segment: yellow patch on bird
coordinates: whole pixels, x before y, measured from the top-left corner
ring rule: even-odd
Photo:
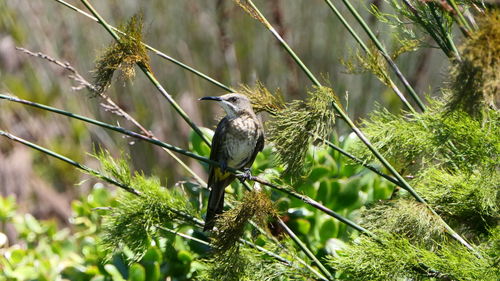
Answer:
[[[232,174],[228,172],[223,173],[220,168],[215,168],[215,175],[217,180],[223,180],[230,176]]]

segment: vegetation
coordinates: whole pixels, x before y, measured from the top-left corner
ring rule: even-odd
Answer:
[[[263,82],[233,87],[250,97],[257,111],[267,114],[266,127],[268,146],[258,155],[250,178],[229,167],[239,180],[226,189],[228,199],[227,210],[217,220],[213,233],[202,232],[205,201],[208,192],[200,171],[218,163],[209,159],[211,130],[199,127],[155,76],[148,49],[227,92],[235,89],[142,43],[144,17],[135,16],[119,28],[115,28],[86,0],[80,2],[90,13],[86,13],[63,1],[55,1],[95,20],[114,40],[97,61],[94,82],[90,84],[70,65],[41,53],[25,52],[66,70],[79,89],[86,88],[101,102],[104,109],[127,121],[129,129],[45,105],[50,99],[35,102],[1,94],[0,99],[25,105],[94,125],[163,149],[170,154],[185,176],[182,181],[163,180],[132,165],[134,155],[116,157],[114,153],[100,147],[92,154],[101,167],[93,169],[73,159],[0,129],[0,136],[62,161],[117,189],[111,192],[100,183],[95,184],[88,195],[73,202],[71,229],[57,227],[55,222],[39,220],[19,210],[13,197],[1,198],[0,267],[3,271],[0,280],[382,280],[497,280],[500,275],[499,256],[499,164],[500,146],[498,100],[500,79],[498,72],[500,12],[473,1],[430,1],[388,0],[390,10],[383,11],[375,3],[370,9],[375,19],[397,30],[393,55],[389,53],[350,1],[344,0],[344,4],[371,41],[365,43],[331,1],[325,1],[325,11],[328,7],[354,38],[362,49],[344,63],[350,73],[369,71],[397,97],[405,108],[399,111],[378,106],[359,125],[350,116],[329,79],[323,84],[254,2],[250,0],[234,1],[242,10],[264,25],[296,67],[313,83],[303,98],[286,102],[280,90],[270,91]],[[134,77],[136,65],[155,89],[174,110],[178,122],[189,126],[188,150],[161,140],[105,93],[113,87],[112,78],[117,71],[129,80]],[[438,47],[451,62],[449,84],[439,90],[439,97],[427,98],[425,105],[394,60],[404,52],[427,47],[425,42]],[[340,136],[335,130],[340,122],[353,133]],[[187,163],[188,159],[200,161],[201,169]],[[460,31],[462,43],[458,45],[454,28]]]

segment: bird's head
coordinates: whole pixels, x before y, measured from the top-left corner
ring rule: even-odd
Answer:
[[[220,96],[209,96],[198,99],[201,100],[213,100],[218,102],[225,111],[229,117],[233,117],[239,115],[243,113],[253,113],[252,106],[250,100],[244,95],[236,93],[231,93]]]

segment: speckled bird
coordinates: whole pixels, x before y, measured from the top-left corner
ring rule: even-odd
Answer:
[[[204,231],[211,231],[215,224],[215,217],[223,212],[224,198],[224,189],[235,179],[235,175],[225,170],[229,167],[240,170],[245,170],[250,168],[254,161],[258,152],[262,151],[264,144],[264,134],[261,122],[254,113],[250,100],[244,95],[235,93],[231,93],[220,96],[210,96],[201,98],[200,100],[210,100],[217,101],[227,114],[218,124],[212,140],[210,159],[219,162],[221,166],[211,165],[209,170],[208,187],[210,190],[206,217]]]

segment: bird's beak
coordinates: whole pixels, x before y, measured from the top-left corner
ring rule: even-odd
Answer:
[[[203,97],[198,100],[211,100],[218,101],[222,101],[222,98],[217,96],[205,96],[207,97]]]

